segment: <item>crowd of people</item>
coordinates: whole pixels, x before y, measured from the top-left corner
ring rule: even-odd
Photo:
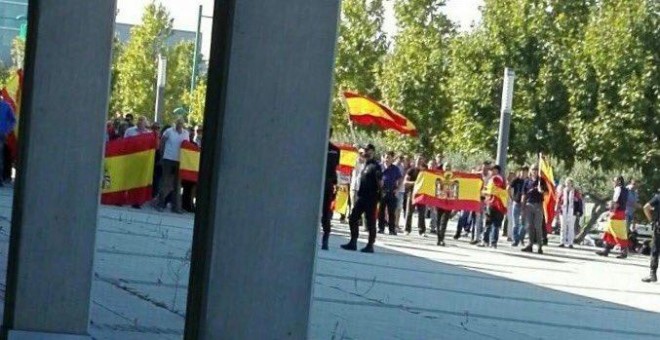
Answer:
[[[115,118],[107,122],[105,137],[106,142],[129,138],[146,134],[152,134],[156,138],[157,150],[155,159],[152,189],[154,199],[151,203],[156,210],[162,211],[170,204],[171,211],[178,214],[195,211],[196,183],[180,179],[179,173],[181,146],[184,141],[189,141],[201,148],[202,134],[202,126],[187,128],[184,120],[179,118],[170,126],[162,126],[157,122],[150,124],[146,116],[138,116],[136,123],[132,114],[115,113]],[[134,204],[133,208],[140,209],[142,205]]]
[[[471,245],[497,248],[501,229],[506,224],[504,235],[513,247],[523,246],[522,252],[533,252],[535,244],[537,253],[543,254],[543,247],[548,245],[548,239],[543,207],[545,195],[549,189],[545,181],[540,178],[538,164],[523,166],[508,173],[505,178],[500,166],[487,161],[468,171],[480,174],[482,179],[481,209],[477,211],[450,211],[432,206],[427,206],[414,202],[413,189],[420,172],[424,170],[453,170],[441,153],[427,161],[421,154],[414,157],[403,155],[396,156],[392,151],[383,153],[380,162],[376,159],[376,151],[372,143],[358,149],[359,157],[352,174],[349,186],[350,211],[348,218],[350,241],[340,247],[346,250],[356,251],[360,225],[364,225],[368,235],[367,243],[362,252],[373,253],[377,233],[397,236],[402,231],[399,221],[404,217],[403,230],[407,236],[411,234],[415,213],[417,217],[417,231],[423,237],[428,237],[428,233],[437,235],[437,246],[445,246],[445,236],[448,222],[453,216],[458,216],[457,228],[453,238],[469,237]],[[555,214],[560,226],[559,248],[573,248],[578,222],[584,213],[584,199],[573,178],[565,178],[556,188]],[[636,181],[627,182],[620,176],[613,180],[613,195],[610,207],[610,214],[622,214],[625,218],[627,229],[632,227],[635,210],[640,207]],[[329,142],[322,223],[323,228],[322,249],[329,250],[330,220],[332,213],[331,204],[337,183],[336,167],[339,162],[339,149]],[[658,255],[660,247],[660,240],[658,224],[660,220],[660,192],[642,208],[655,229],[651,244],[651,275],[643,280],[646,282],[657,282]],[[627,238],[606,238],[603,250],[596,253],[605,257],[618,245],[622,251],[617,258],[624,259],[629,255]],[[508,197],[506,207],[499,207],[497,198],[486,189],[493,184],[505,187]],[[426,227],[427,218],[430,218],[429,233]],[[341,215],[341,220],[345,222],[346,216]]]

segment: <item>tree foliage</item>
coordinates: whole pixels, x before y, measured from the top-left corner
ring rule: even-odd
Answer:
[[[113,94],[118,100],[117,106],[122,111],[142,115],[153,116],[156,97],[157,60],[159,54],[167,55],[165,41],[171,33],[172,21],[166,8],[161,4],[152,3],[145,7],[141,24],[131,28],[131,36],[117,62],[117,82]]]
[[[447,82],[449,73],[450,57],[448,46],[454,31],[453,25],[440,10],[445,0],[398,0],[393,3],[399,31],[394,38],[394,48],[384,62],[383,71],[378,80],[385,101],[412,121],[418,129],[419,140],[407,138],[400,141],[414,149],[443,149],[442,137],[445,122],[451,111],[451,102]]]
[[[335,81],[334,92],[332,123],[336,130],[343,130],[347,125],[347,116],[341,100],[341,91],[346,90],[353,90],[380,100],[380,90],[376,83],[376,78],[380,71],[383,58],[387,51],[387,40],[382,28],[384,19],[384,13],[383,0],[343,0],[342,5],[341,20],[339,26],[339,31],[336,50],[336,59],[334,77]]]

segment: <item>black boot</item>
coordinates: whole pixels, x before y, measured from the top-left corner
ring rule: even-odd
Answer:
[[[374,253],[374,249],[373,244],[368,244],[363,248],[362,247],[361,252],[366,253]]]
[[[321,249],[324,250],[328,250],[329,234],[325,234],[325,232],[322,239],[322,245]]]
[[[657,282],[657,276],[656,271],[651,270],[649,277],[644,278],[643,277],[642,282],[648,283]]]
[[[351,239],[347,244],[341,245],[341,248],[346,250],[355,251],[357,250],[357,244],[356,240]]]

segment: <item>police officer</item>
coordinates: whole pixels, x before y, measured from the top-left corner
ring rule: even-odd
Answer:
[[[335,189],[337,182],[337,175],[336,171],[340,158],[340,149],[329,141],[326,165],[324,191],[321,222],[323,231],[322,242],[322,250],[328,250],[328,242],[331,231],[332,203],[335,197]],[[330,138],[332,135],[332,128],[329,132]]]
[[[349,217],[349,224],[351,236],[349,243],[340,246],[346,250],[357,250],[357,240],[359,236],[359,221],[364,214],[366,223],[369,234],[368,243],[361,251],[367,253],[374,253],[373,247],[376,237],[376,209],[381,193],[382,183],[382,172],[380,164],[374,159],[375,147],[370,143],[365,149],[364,156],[366,160],[362,172],[360,173],[359,186],[356,199]]]
[[[652,224],[653,228],[653,232],[651,248],[651,254],[650,273],[649,277],[642,279],[642,281],[648,283],[653,282],[657,282],[657,272],[659,260],[660,248],[660,188],[654,196],[648,203],[646,203],[643,209],[647,218]]]

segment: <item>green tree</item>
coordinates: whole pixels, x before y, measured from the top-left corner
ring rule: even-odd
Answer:
[[[184,106],[185,95],[189,95],[189,89],[192,76],[192,62],[194,51],[194,42],[186,41],[188,42],[181,42],[171,48],[166,52],[167,60],[167,79],[164,97],[165,98],[164,117],[166,122],[171,122],[176,118],[173,114],[174,109]]]
[[[25,55],[25,41],[19,37],[15,37],[12,41],[11,51],[10,51],[12,62],[12,69],[19,69],[23,68],[24,61]]]
[[[118,85],[119,71],[119,60],[125,46],[120,42],[119,38],[115,35],[113,38],[112,53],[111,74],[110,95],[108,115],[109,117],[113,117],[115,112],[121,111],[121,107],[119,89]]]
[[[341,90],[353,90],[380,100],[380,91],[376,83],[376,78],[382,66],[382,60],[387,52],[387,40],[382,28],[384,20],[384,9],[382,0],[343,0],[342,9],[336,52],[336,59],[334,77],[335,83],[334,87],[335,91],[333,105],[332,126],[337,130],[344,130],[347,126],[347,118],[345,109],[342,104],[341,95]]]
[[[584,43],[575,53],[574,71],[569,90],[571,104],[571,121],[568,128],[575,137],[574,143],[578,157],[610,170],[620,167],[641,167],[648,188],[660,187],[660,144],[660,74],[658,68],[660,64],[660,3],[653,0],[599,1],[586,28]]]
[[[207,80],[203,78],[199,80],[191,96],[190,92],[186,92],[184,103],[188,108],[188,120],[189,124],[194,125],[203,125],[203,118],[205,107],[206,92],[207,88]]]
[[[406,150],[419,149],[426,150],[443,149],[441,134],[451,110],[451,102],[447,85],[450,59],[449,44],[454,33],[453,25],[440,10],[445,0],[397,0],[394,4],[395,14],[399,31],[394,38],[394,49],[384,62],[383,71],[377,80],[384,98],[387,103],[412,121],[418,129],[419,139],[406,138],[401,140],[400,135],[392,134]]]
[[[117,80],[115,96],[119,107],[122,111],[151,116],[153,113],[156,94],[157,59],[159,54],[167,55],[165,41],[171,35],[172,21],[167,10],[163,5],[152,2],[145,7],[141,24],[132,28],[131,36],[117,62]]]

